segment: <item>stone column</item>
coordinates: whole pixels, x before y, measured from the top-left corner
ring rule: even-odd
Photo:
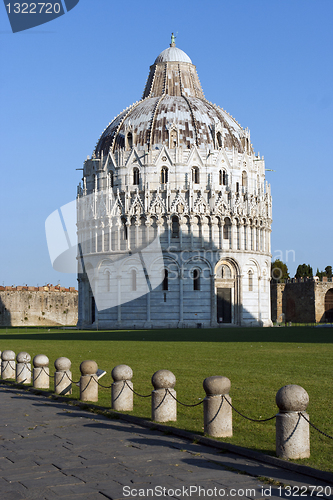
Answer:
[[[15,352],[11,350],[6,350],[2,352],[1,357],[2,362],[1,365],[1,378],[5,380],[8,379],[15,379],[15,373],[16,375],[15,366]]]
[[[222,397],[226,399],[231,403],[231,399],[229,395],[231,384],[230,380],[226,377],[222,376],[211,376],[204,380],[203,385],[206,395],[203,405],[204,405],[204,433],[214,437],[230,437],[233,435],[232,430],[232,407],[225,401],[222,402]]]
[[[223,244],[224,228],[224,221],[222,218],[220,226],[220,235],[221,241],[221,245],[220,247],[222,251],[223,248]]]
[[[239,220],[239,250],[244,250],[244,225],[242,220]]]
[[[81,376],[80,379],[80,400],[85,401],[98,402],[98,379],[97,374],[98,366],[96,362],[91,360],[84,360],[80,365]]]
[[[59,357],[54,363],[56,371],[54,375],[54,390],[56,394],[67,395],[72,394],[72,382],[71,384],[72,376],[72,372],[70,371],[71,367],[71,362],[68,358],[64,357]]]
[[[210,284],[211,292],[211,326],[218,327],[217,318],[217,300],[215,284],[216,278],[216,273],[215,275],[214,273],[210,275],[210,280],[211,280]]]
[[[16,358],[17,363],[16,366],[16,382],[18,383],[29,384],[31,383],[31,356],[26,352],[19,352]]]
[[[163,369],[154,373],[152,377],[152,384],[154,388],[151,395],[151,410],[152,420],[158,422],[177,421],[177,403],[175,399],[176,397],[176,392],[174,388],[176,382],[176,378],[172,372],[168,370]]]
[[[34,369],[33,370],[33,387],[36,388],[49,389],[49,358],[45,355],[41,354],[35,356],[33,360]]]
[[[128,366],[123,364],[115,367],[112,371],[112,377],[114,381],[111,387],[111,405],[112,409],[119,411],[133,411],[133,384],[131,380],[133,376],[133,370]]]
[[[276,403],[279,408],[279,412],[276,417],[276,452],[277,456],[286,459],[297,459],[310,457],[310,439],[309,424],[300,414],[301,412],[308,421],[310,416],[305,412],[309,402],[309,397],[307,392],[301,386],[295,385],[286,385],[279,390],[276,395]]]

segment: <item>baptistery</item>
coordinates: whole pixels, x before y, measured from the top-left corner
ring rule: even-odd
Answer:
[[[173,35],[170,46],[160,53],[150,68],[142,98],[124,110],[110,122],[100,137],[91,157],[84,162],[82,183],[78,188],[77,205],[79,308],[79,328],[149,328],[249,326],[270,326],[270,241],[272,209],[271,190],[265,179],[265,159],[254,152],[248,128],[244,129],[228,112],[205,98],[195,66],[188,55],[177,47]]]

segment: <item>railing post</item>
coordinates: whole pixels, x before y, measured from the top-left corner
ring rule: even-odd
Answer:
[[[6,350],[2,352],[1,357],[2,361],[1,366],[1,378],[5,380],[6,379],[15,379],[15,352],[11,350]]]
[[[81,376],[80,379],[80,400],[85,401],[98,402],[98,379],[97,374],[98,366],[96,362],[92,360],[84,360],[80,365]]]
[[[299,414],[302,413],[309,421],[309,416],[305,411],[309,402],[309,397],[307,392],[301,386],[295,385],[286,385],[279,390],[276,395],[276,403],[279,408],[279,412],[276,416],[276,452],[277,456],[286,459],[293,459],[306,458],[310,457],[310,440],[309,423]]]
[[[114,381],[111,387],[111,405],[112,409],[119,411],[133,411],[133,393],[131,389],[133,389],[133,384],[131,380],[133,376],[133,371],[129,366],[122,364],[114,367],[111,374]]]
[[[72,394],[72,385],[71,381],[72,377],[71,368],[71,362],[68,358],[64,357],[59,357],[61,358],[57,358],[54,364],[56,371],[54,375],[54,390],[56,394],[64,395],[68,395]]]
[[[35,356],[33,360],[34,369],[33,370],[33,387],[36,388],[49,389],[49,358],[45,355],[41,354]]]
[[[31,356],[26,352],[21,352],[17,354],[16,359],[17,362],[16,367],[16,382],[19,383],[27,384],[31,384]]]
[[[231,384],[230,380],[226,377],[222,376],[213,376],[206,378],[203,382],[203,387],[206,393],[206,396],[203,403],[204,409],[204,433],[214,437],[232,437],[233,433],[232,428],[232,409],[228,402],[223,400],[223,398],[228,400],[231,404],[231,399],[229,395]]]
[[[152,384],[154,388],[151,395],[151,410],[152,420],[158,422],[177,421],[177,409],[176,394],[174,387],[176,383],[176,377],[171,371],[162,369],[154,373],[152,377]]]

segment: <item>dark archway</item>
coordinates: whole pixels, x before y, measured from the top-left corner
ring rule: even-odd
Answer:
[[[331,290],[328,290],[325,296],[325,321],[328,322],[333,322],[333,289],[329,289]]]

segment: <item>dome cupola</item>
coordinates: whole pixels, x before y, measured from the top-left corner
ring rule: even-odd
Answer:
[[[242,128],[226,111],[206,100],[199,79],[196,69],[188,55],[176,46],[173,34],[169,47],[161,52],[150,69],[142,99],[129,107],[117,116],[104,131],[97,144],[94,155],[108,154],[109,150],[113,152],[128,148],[129,144],[125,137],[130,129],[130,145],[142,150],[151,150],[160,149],[164,146],[169,147],[179,147],[190,150],[193,145],[202,148],[217,149],[222,146],[230,148],[234,147],[240,152],[244,151],[244,138],[246,134]],[[176,131],[177,141],[170,139],[170,131],[171,127]]]

